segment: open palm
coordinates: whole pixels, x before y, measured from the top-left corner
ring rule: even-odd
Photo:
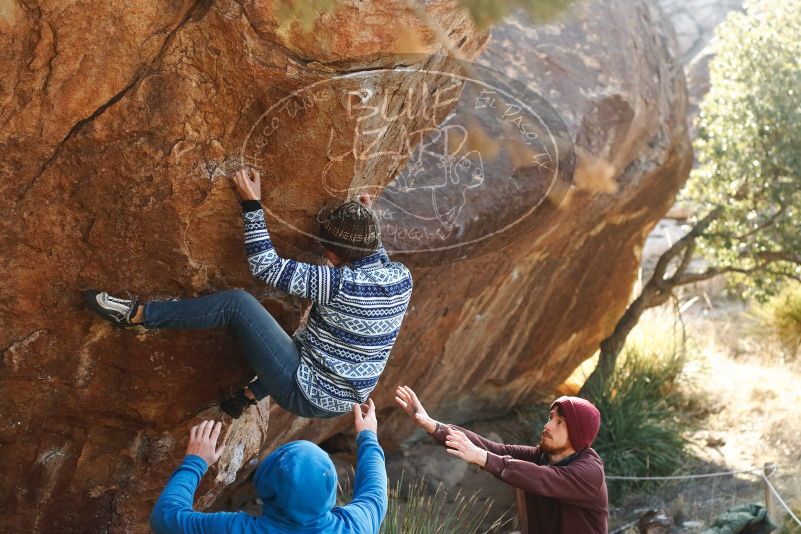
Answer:
[[[413,390],[407,386],[400,386],[396,389],[395,396],[395,401],[410,417],[417,425],[423,428],[429,433],[436,432],[437,422],[430,417],[427,413]]]

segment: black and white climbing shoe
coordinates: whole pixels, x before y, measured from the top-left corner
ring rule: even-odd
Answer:
[[[220,403],[220,409],[234,419],[238,419],[248,407],[257,403],[256,400],[248,398],[245,394],[245,389],[243,388]]]
[[[137,312],[139,302],[136,297],[126,299],[110,295],[106,292],[99,292],[96,290],[90,289],[82,292],[87,304],[92,310],[105,319],[119,326],[126,327],[130,327],[137,326],[130,321]]]

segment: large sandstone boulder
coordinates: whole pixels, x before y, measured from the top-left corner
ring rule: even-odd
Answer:
[[[402,133],[443,119],[455,104],[444,105],[431,116],[400,119],[371,143],[379,157],[357,158],[352,151],[354,126],[379,127],[352,113],[353,98],[380,92],[396,115],[410,102],[408,74],[399,64],[420,64],[419,56],[393,56],[392,50],[477,56],[487,40],[450,1],[427,1],[423,19],[403,2],[346,2],[343,8],[322,15],[309,33],[270,2],[90,2],[68,6],[11,2],[0,8],[1,193],[0,376],[0,444],[5,462],[0,482],[0,531],[146,531],[148,510],[182,454],[188,428],[200,418],[220,417],[214,403],[250,376],[233,338],[224,332],[137,332],[117,330],[91,316],[82,306],[78,288],[94,286],[156,298],[187,297],[232,287],[248,288],[291,330],[300,323],[306,304],[253,282],[244,263],[237,202],[223,175],[244,160],[262,167],[268,180],[263,203],[270,209],[276,245],[287,256],[318,260],[310,238],[320,208],[365,187],[379,193],[403,167],[404,159],[386,156],[410,139]],[[398,256],[412,262],[415,288],[410,311],[375,397],[380,409],[382,439],[390,448],[412,430],[391,407],[391,390],[400,382],[414,386],[436,416],[458,418],[483,410],[503,410],[559,383],[606,336],[626,305],[644,236],[670,205],[691,160],[685,124],[686,97],[669,24],[648,0],[597,0],[565,22],[537,27],[518,16],[497,27],[479,62],[502,71],[545,98],[561,117],[577,150],[575,178],[564,177],[514,233],[433,262],[398,239]],[[226,423],[227,454],[200,487],[198,506],[206,507],[251,470],[256,455],[290,439],[323,440],[349,427],[349,419],[314,421],[297,419],[264,401],[241,420]],[[515,202],[491,191],[469,202],[454,228],[465,235],[490,234],[504,224]],[[298,90],[319,83],[334,90],[319,99],[299,96]],[[422,65],[432,71],[447,70],[448,61],[434,55]],[[448,88],[447,77],[433,78],[430,95]],[[277,103],[287,120],[271,121]]]
[[[224,176],[241,161],[253,128],[268,107],[289,96],[288,109],[297,116],[262,153],[280,152],[280,146],[302,133],[304,145],[284,159],[264,162],[270,182],[266,199],[284,217],[310,230],[319,207],[330,198],[311,177],[324,165],[331,126],[348,131],[357,119],[346,115],[347,94],[360,86],[342,75],[396,61],[390,54],[398,42],[417,51],[442,52],[428,25],[444,29],[466,57],[474,56],[486,40],[453,1],[427,3],[425,24],[401,2],[346,2],[321,17],[309,32],[282,1],[110,2],[105,0],[68,4],[11,1],[0,7],[0,99],[3,103],[0,133],[2,284],[0,288],[0,387],[0,442],[5,461],[0,480],[0,531],[147,531],[147,515],[160,488],[182,454],[188,428],[200,417],[220,417],[212,405],[250,375],[232,337],[223,332],[147,334],[116,330],[85,312],[78,289],[97,286],[116,291],[132,290],[148,298],[187,297],[224,288],[247,287],[290,329],[296,327],[305,305],[253,282],[244,261],[237,201]],[[280,416],[273,437],[268,432],[269,402],[227,427],[228,452],[199,494],[201,507],[210,503],[264,446],[296,437],[319,438],[334,427]],[[386,162],[376,162],[368,177],[335,167],[327,176],[336,197],[355,180],[382,186],[392,177]],[[338,76],[333,97],[312,107],[292,95],[294,89]],[[276,227],[276,240],[283,252],[297,256],[309,241]],[[389,93],[403,94],[404,78],[385,74],[379,84]]]
[[[744,11],[744,0],[659,0],[660,5],[671,20],[677,33],[679,50],[679,61],[684,67],[687,80],[688,96],[688,120],[690,127],[691,137],[695,137],[695,123],[699,110],[700,103],[709,89],[709,63],[716,53],[714,40],[716,29],[732,11]]]

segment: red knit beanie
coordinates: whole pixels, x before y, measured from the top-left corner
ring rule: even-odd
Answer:
[[[562,396],[554,401],[551,406],[552,411],[556,405],[560,408],[562,416],[566,423],[568,431],[568,437],[573,448],[577,451],[589,448],[599,432],[601,415],[597,408],[587,400],[578,397],[566,396]]]

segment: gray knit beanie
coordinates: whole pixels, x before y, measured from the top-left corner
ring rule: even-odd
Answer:
[[[320,232],[322,245],[326,248],[333,251],[344,261],[348,262],[360,259],[376,251],[380,245],[380,231],[377,218],[372,210],[357,200],[349,200],[322,218]]]

